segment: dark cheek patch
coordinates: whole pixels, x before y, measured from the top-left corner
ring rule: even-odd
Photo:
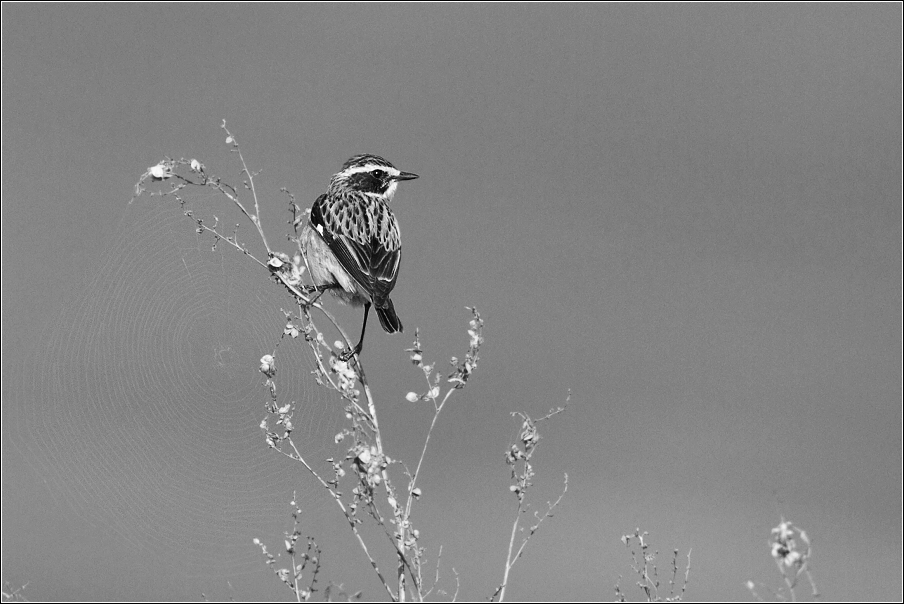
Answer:
[[[349,178],[349,183],[352,188],[362,191],[373,192],[384,192],[388,186],[381,181],[381,180],[366,172],[355,174]]]

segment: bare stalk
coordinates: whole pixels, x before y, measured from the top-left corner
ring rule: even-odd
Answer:
[[[532,480],[535,474],[530,461],[540,440],[537,424],[563,412],[570,399],[570,392],[564,406],[552,409],[544,417],[534,420],[524,413],[516,412],[511,414],[522,418],[522,429],[518,443],[512,445],[506,455],[506,463],[512,467],[512,484],[510,489],[518,500],[517,510],[510,538],[502,583],[497,588],[490,598],[492,602],[498,595],[500,603],[504,600],[511,569],[523,553],[529,541],[537,531],[545,519],[553,517],[553,511],[563,499],[568,487],[568,477],[565,473],[563,490],[554,503],[547,502],[547,509],[542,515],[534,513],[536,522],[532,525],[516,551],[515,542],[522,516],[528,509],[525,499],[527,491],[533,486]]]

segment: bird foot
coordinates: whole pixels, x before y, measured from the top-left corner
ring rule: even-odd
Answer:
[[[341,353],[339,355],[339,359],[344,362],[348,362],[352,357],[357,357],[361,350],[356,347],[355,349],[346,349]]]

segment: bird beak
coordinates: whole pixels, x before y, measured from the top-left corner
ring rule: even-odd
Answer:
[[[393,180],[400,181],[416,179],[420,177],[417,174],[405,172],[400,172],[399,174],[393,177]]]

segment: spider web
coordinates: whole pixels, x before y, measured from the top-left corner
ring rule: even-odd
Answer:
[[[315,364],[304,340],[279,339],[286,321],[280,309],[293,310],[292,298],[269,278],[266,270],[234,248],[199,234],[173,198],[151,197],[147,193],[130,204],[94,275],[87,275],[84,291],[71,296],[61,317],[49,322],[32,357],[24,359],[12,389],[10,437],[56,494],[89,522],[104,526],[132,544],[165,559],[178,559],[180,571],[190,576],[222,576],[262,571],[260,552],[250,541],[258,536],[272,542],[274,518],[283,531],[291,526],[289,500],[295,490],[307,523],[321,516],[336,520],[325,492],[301,467],[266,446],[260,425],[268,396],[258,369],[260,357],[277,348],[278,403],[296,402],[293,438],[304,455],[316,465],[329,456],[343,456],[333,439],[345,417],[340,399],[316,384],[310,372]],[[206,193],[193,195],[188,206],[209,225],[218,213],[221,225],[248,224],[223,197]],[[241,227],[239,240],[252,240],[253,228]]]

